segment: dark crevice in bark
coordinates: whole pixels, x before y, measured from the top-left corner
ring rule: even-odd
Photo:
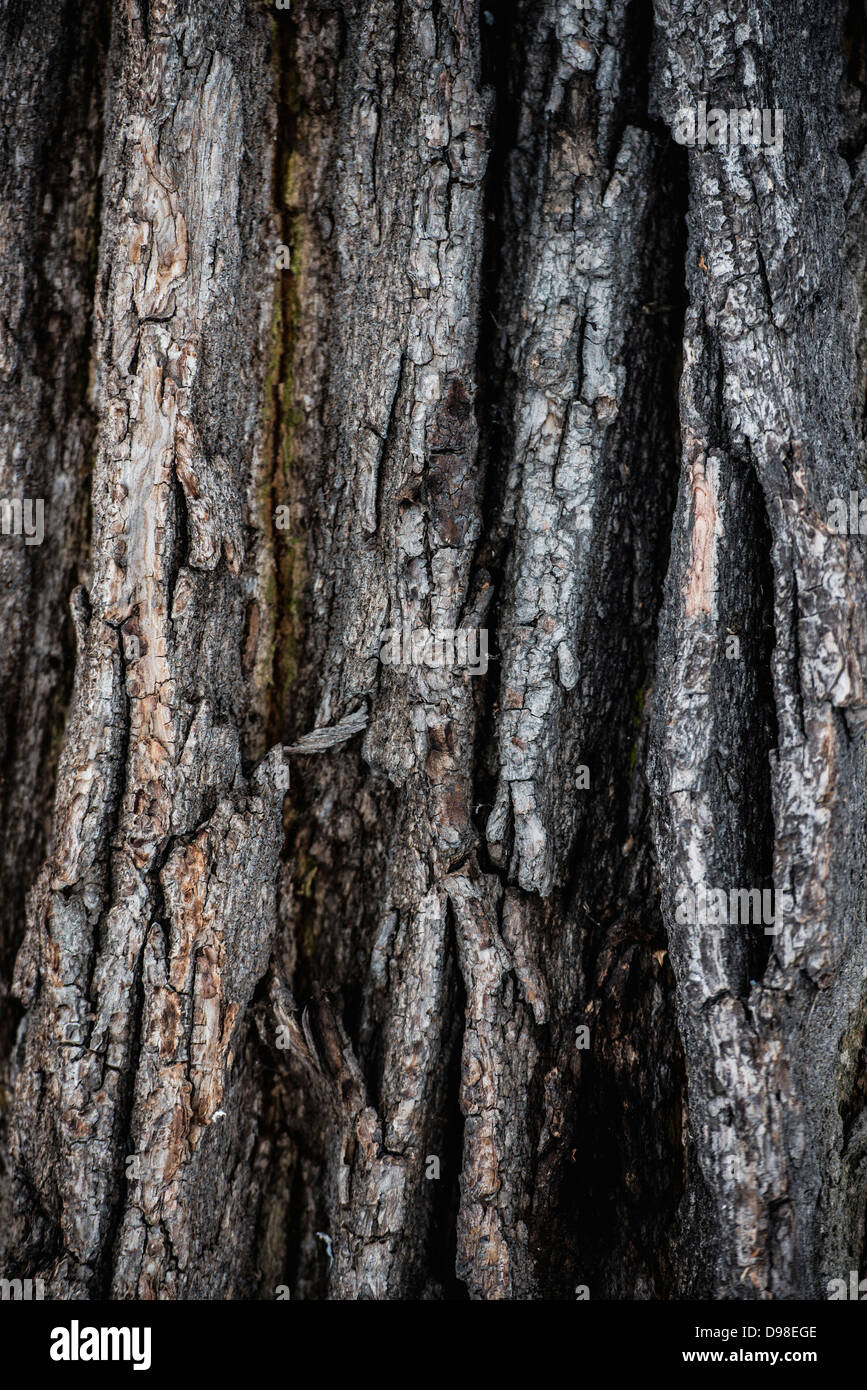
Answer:
[[[298,312],[297,262],[300,250],[290,191],[291,165],[297,142],[298,88],[296,45],[297,31],[291,12],[280,10],[271,15],[274,44],[276,139],[273,163],[272,203],[281,245],[289,250],[291,265],[276,268],[276,286],[266,410],[271,456],[271,478],[267,506],[274,571],[273,613],[274,641],[270,696],[266,725],[267,746],[279,741],[290,742],[305,730],[298,725],[297,702],[289,698],[297,671],[299,633],[304,624],[303,606],[298,559],[307,507],[299,505],[310,501],[294,465],[292,371]],[[277,527],[278,508],[287,509],[289,526]]]
[[[436,1183],[430,1221],[431,1272],[433,1283],[440,1286],[444,1300],[465,1301],[469,1298],[466,1286],[456,1275],[457,1249],[457,1220],[460,1203],[460,1184],[464,1131],[464,1121],[459,1102],[463,1024],[466,1012],[466,992],[457,961],[453,921],[450,925],[450,958],[449,967],[451,996],[448,1007],[451,1024],[447,1031],[444,1053],[444,1097],[437,1125],[441,1150],[441,1177]],[[431,1149],[436,1152],[435,1142]]]
[[[842,46],[845,60],[844,123],[840,152],[852,168],[863,151],[867,140],[867,10],[863,0],[850,0],[843,23]]]
[[[298,147],[298,29],[292,12],[278,9],[270,14],[275,118],[275,139],[272,168],[271,205],[278,243],[289,250],[290,265],[277,265],[265,390],[265,423],[269,472],[265,502],[270,571],[268,593],[270,612],[261,612],[255,603],[250,615],[252,653],[263,640],[271,645],[265,671],[266,701],[263,747],[293,741],[311,725],[313,715],[309,655],[300,649],[308,637],[305,592],[297,554],[305,547],[315,461],[295,470],[293,367],[297,339],[299,230],[297,192],[292,186],[292,162]],[[309,1259],[310,1228],[324,1229],[328,1215],[315,1188],[325,1168],[327,1139],[335,1122],[329,1106],[298,1062],[286,1072],[287,1052],[269,1053],[277,1062],[263,1071],[265,1103],[259,1134],[266,1171],[257,1242],[260,1263],[277,1283],[286,1285],[294,1298],[301,1287],[306,1297],[325,1298],[328,1273],[323,1262]],[[279,891],[279,922],[275,953],[304,1011],[328,976],[317,953],[317,898],[321,888],[321,867],[312,853],[318,770],[299,758],[292,761],[290,786],[283,802],[281,863],[285,866]],[[257,994],[263,1002],[268,981],[262,979]],[[265,1285],[260,1296],[274,1298],[274,1289]],[[309,678],[298,673],[303,661]]]
[[[481,276],[479,338],[477,354],[479,387],[476,406],[479,429],[478,467],[482,482],[480,510],[484,525],[476,555],[475,572],[489,576],[493,593],[488,615],[490,636],[489,673],[477,683],[475,694],[477,714],[475,733],[473,818],[479,832],[477,850],[482,872],[506,878],[489,854],[484,826],[493,807],[497,779],[496,716],[500,694],[500,659],[496,635],[500,633],[509,530],[503,516],[506,484],[506,462],[512,453],[513,431],[510,404],[515,387],[509,363],[506,337],[498,316],[508,256],[512,253],[508,235],[510,162],[516,146],[519,112],[519,96],[524,78],[525,50],[520,41],[521,10],[516,0],[495,0],[487,9],[494,23],[483,22],[480,29],[483,80],[493,89],[496,98],[486,176],[486,220]]]
[[[737,507],[742,508],[735,543],[728,547],[721,571],[721,627],[724,642],[733,637],[739,642],[739,655],[729,657],[729,650],[719,653],[717,690],[721,709],[727,712],[719,726],[732,733],[732,745],[720,749],[720,772],[743,809],[740,877],[734,888],[773,890],[774,819],[773,815],[771,760],[779,741],[772,667],[774,644],[774,580],[771,554],[772,540],[763,494],[751,460],[734,457],[735,485],[741,492]],[[747,948],[742,993],[745,998],[753,984],[762,981],[774,938],[762,925],[744,926]],[[778,894],[789,885],[776,884]]]
[[[621,88],[622,97],[611,125],[611,137],[608,148],[601,152],[609,165],[621,144],[627,126],[633,126],[651,133],[667,146],[670,141],[670,133],[664,124],[650,109],[650,87],[654,34],[653,0],[630,0],[626,13],[626,32],[624,37]],[[673,157],[678,158],[678,151],[673,151]]]
[[[172,610],[178,578],[182,568],[188,565],[189,559],[192,533],[186,495],[176,472],[172,479],[172,491],[174,503],[174,513],[175,541],[167,584],[167,603],[170,612]]]
[[[286,1194],[286,1246],[287,1258],[284,1271],[284,1281],[296,1296],[297,1290],[303,1290],[303,1298],[323,1301],[327,1297],[328,1272],[324,1262],[313,1267],[305,1249],[305,1238],[309,1239],[311,1224],[311,1195],[316,1192],[313,1180],[325,1161],[324,1149],[311,1150],[309,1140],[312,1129],[307,1127],[302,1134],[292,1123],[294,1109],[292,1096],[284,1090],[282,1106],[277,1110],[277,1121],[297,1146],[298,1160],[293,1170],[291,1183]],[[313,1213],[315,1220],[314,1229],[321,1229],[325,1216],[324,1211]]]
[[[590,1286],[591,1297],[663,1297],[671,1295],[673,1276],[673,1228],[683,1190],[681,1118],[684,1067],[673,1007],[673,981],[659,909],[644,772],[649,700],[654,678],[656,625],[668,559],[679,447],[677,396],[685,302],[682,268],[685,249],[686,171],[681,151],[669,148],[660,164],[658,201],[648,230],[642,315],[624,351],[624,360],[639,365],[635,388],[627,394],[610,447],[620,481],[611,493],[609,530],[594,584],[598,597],[579,649],[594,652],[594,689],[599,693],[576,743],[576,760],[589,765],[591,789],[571,856],[572,875],[559,916],[582,935],[582,986],[568,1026],[590,1025],[590,1049],[578,1054],[579,1069],[563,1133],[568,1159],[563,1165],[561,1205],[541,1244],[560,1251],[568,1241],[571,1258],[552,1260],[553,1296],[574,1296],[570,1281]]]
[[[124,1079],[115,1122],[115,1141],[109,1159],[115,1163],[115,1194],[106,1223],[104,1239],[101,1248],[102,1259],[92,1274],[93,1283],[91,1297],[106,1300],[112,1297],[112,1286],[117,1259],[120,1255],[124,1214],[133,1195],[126,1163],[127,1157],[137,1152],[133,1145],[131,1133],[135,1093],[135,1081],[141,1054],[141,1032],[145,1009],[145,989],[143,977],[143,953],[139,952],[135,967],[133,994],[134,1042],[124,1073]]]

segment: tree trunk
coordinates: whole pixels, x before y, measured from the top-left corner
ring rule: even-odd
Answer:
[[[0,347],[4,497],[45,498],[45,546],[3,534],[4,911],[0,934],[7,1091],[0,1198],[9,1235],[0,1266],[65,1298],[557,1299],[816,1298],[867,1260],[867,929],[864,922],[867,603],[862,542],[830,519],[862,478],[867,357],[866,24],[857,4],[734,0],[521,0],[482,12],[459,1],[298,0],[291,10],[233,0],[145,0],[37,15],[17,0],[3,11],[3,113],[21,137],[0,147]],[[781,140],[683,146],[682,115],[706,108],[776,110]],[[713,892],[776,904],[775,920],[710,922],[683,909]]]

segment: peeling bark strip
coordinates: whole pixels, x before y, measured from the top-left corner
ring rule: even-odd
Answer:
[[[482,184],[489,142],[491,98],[481,87],[478,17],[461,6],[416,7],[409,23],[388,3],[344,14],[346,59],[329,97],[329,177],[311,162],[298,173],[310,191],[299,202],[308,219],[300,236],[300,303],[323,305],[313,336],[329,335],[328,360],[312,361],[300,345],[294,376],[302,421],[295,456],[322,460],[317,516],[311,537],[318,725],[371,689],[377,691],[362,751],[367,766],[399,788],[403,804],[383,833],[386,879],[368,914],[362,1029],[369,1065],[376,1050],[377,1093],[363,1106],[353,1095],[341,1127],[340,1150],[323,1219],[334,1238],[333,1293],[339,1297],[399,1297],[426,1287],[433,1186],[425,1180],[425,1157],[441,1124],[455,965],[451,942],[449,873],[472,855],[473,690],[469,674],[456,668],[387,668],[378,659],[387,628],[444,630],[482,626],[490,594],[485,576],[471,583],[472,558],[480,530],[475,409],[478,302],[484,219]],[[321,13],[301,7],[298,52],[310,52]],[[321,207],[335,220],[333,252],[325,251]],[[336,796],[343,805],[353,794],[347,788],[318,794],[322,812]],[[301,115],[300,148],[314,143]],[[337,555],[352,557],[345,571],[334,566]]]
[[[652,137],[628,124],[615,145],[614,125],[624,106],[620,89],[627,4],[611,3],[579,20],[569,4],[549,8],[542,33],[560,48],[557,68],[546,75],[545,110],[558,121],[562,132],[528,182],[529,207],[513,210],[521,243],[510,325],[510,365],[516,381],[507,509],[515,515],[503,623],[503,659],[499,732],[501,773],[486,839],[495,862],[505,863],[512,842],[511,873],[523,889],[547,896],[561,875],[575,814],[562,805],[562,786],[571,769],[558,767],[558,756],[570,760],[575,750],[558,736],[561,711],[583,676],[579,642],[588,640],[588,609],[596,595],[592,577],[605,542],[611,509],[612,427],[622,406],[630,368],[623,363],[624,347],[637,312],[655,163]],[[518,147],[522,155],[532,139],[537,104],[526,102],[519,116]],[[596,131],[575,116],[589,112],[592,90],[600,109]],[[541,54],[531,49],[531,61],[541,66]]]
[[[2,1274],[42,1280],[51,1297],[79,1298],[508,1299],[818,1298],[864,1260],[867,1195],[867,941],[864,908],[866,575],[859,537],[835,534],[827,503],[857,489],[864,454],[866,122],[860,76],[867,68],[840,4],[744,0],[524,0],[483,12],[458,0],[299,0],[291,9],[236,0],[118,0],[103,39],[99,8],[55,7],[47,23],[6,5],[0,107],[21,140],[0,146],[0,496],[46,498],[45,547],[0,535],[4,773],[0,995],[16,993],[0,1034],[12,1098],[1,1132]],[[680,921],[679,902],[712,886],[792,900],[779,930]],[[489,665],[382,660],[386,634],[486,632]],[[773,140],[684,140],[684,111],[775,113]],[[87,485],[93,522],[90,556],[81,535]],[[57,765],[51,837],[40,828]]]

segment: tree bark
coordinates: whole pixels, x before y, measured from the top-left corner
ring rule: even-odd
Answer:
[[[20,1011],[9,993],[27,893],[45,857],[58,752],[70,690],[74,638],[67,603],[84,559],[88,480],[95,426],[87,397],[93,285],[98,237],[98,171],[106,29],[98,5],[58,5],[44,15],[29,5],[8,5],[0,18],[0,46],[8,57],[0,76],[0,102],[5,138],[0,158],[0,496],[6,501],[43,505],[44,544],[31,544],[21,535],[0,538],[0,750],[0,810],[4,831],[0,845],[0,1089],[0,1127],[5,1127],[11,1083],[9,1061]]]
[[[235,0],[130,0],[42,21],[7,6],[1,98],[22,143],[0,147],[3,456],[5,495],[47,497],[44,548],[3,535],[5,842],[0,962],[8,1091],[0,1197],[9,1233],[0,1266],[65,1298],[539,1299],[816,1298],[866,1259],[867,1017],[864,882],[865,575],[860,536],[835,533],[828,504],[858,489],[865,443],[865,25],[856,5],[736,0],[522,0],[483,12],[460,1],[300,0],[290,10]],[[781,110],[783,146],[681,147],[677,122],[704,99],[709,107]],[[778,928],[683,921],[682,900],[709,887],[789,895]],[[484,632],[490,662],[405,660],[408,635]]]

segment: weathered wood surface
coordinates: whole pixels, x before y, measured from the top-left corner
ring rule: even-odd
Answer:
[[[697,0],[543,0],[488,12],[463,4],[299,1],[288,13],[262,4],[129,0],[112,8],[109,39],[96,9],[73,36],[62,8],[43,32],[11,6],[1,96],[30,141],[24,167],[0,150],[4,460],[13,488],[45,487],[54,529],[34,556],[2,537],[6,764],[7,992],[18,951],[6,1036],[11,1101],[2,1194],[9,1235],[1,1263],[67,1297],[292,1298],[564,1298],[815,1297],[862,1259],[865,1233],[864,541],[831,532],[827,503],[859,486],[865,388],[863,31],[839,4]],[[785,890],[794,902],[780,933],[679,923],[678,892],[715,884]],[[680,111],[701,101],[785,112],[783,147],[684,148],[672,138]],[[487,631],[489,669],[391,663],[384,634],[422,629]],[[56,170],[45,147],[63,102],[78,104],[69,168]],[[45,97],[48,61],[60,62],[68,95]],[[36,835],[57,766],[51,837]],[[65,698],[70,702],[59,756],[49,754]],[[68,599],[78,656],[63,637]],[[87,490],[93,537],[81,536]],[[85,254],[97,218],[98,260]]]
[[[731,6],[724,21],[711,5],[664,6],[655,94],[665,119],[711,90],[718,105],[782,109],[788,124],[783,147],[691,150],[684,371],[681,383],[682,471],[660,645],[660,672],[652,740],[658,847],[670,949],[678,984],[679,1019],[689,1070],[689,1126],[709,1196],[705,1216],[720,1246],[708,1283],[715,1296],[823,1297],[828,1279],[859,1264],[864,1239],[863,1156],[847,1119],[856,1090],[867,958],[864,912],[865,583],[862,541],[829,531],[829,500],[857,487],[863,399],[855,399],[858,288],[847,267],[847,195],[853,180],[837,149],[841,131],[833,113],[839,79],[840,14],[833,7],[769,6],[760,15],[747,4]],[[742,925],[719,931],[677,926],[671,906],[674,887],[701,883],[772,886],[791,895],[793,905],[763,948]],[[740,633],[742,660],[725,660],[726,632]],[[735,47],[746,55],[736,77],[730,67]]]
[[[3,826],[0,850],[0,1126],[5,1126],[10,1086],[9,1061],[20,1013],[10,994],[15,953],[21,941],[26,895],[45,856],[58,751],[71,684],[74,636],[67,603],[86,556],[85,517],[95,419],[88,408],[89,338],[98,229],[98,182],[105,37],[98,5],[5,6],[0,20],[0,124],[4,131],[0,163],[0,500],[43,505],[43,544],[32,543],[22,535],[0,534],[0,814]]]

